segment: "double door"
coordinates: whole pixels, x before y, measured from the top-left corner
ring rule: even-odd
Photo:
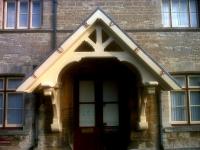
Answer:
[[[121,131],[121,121],[123,121],[121,112],[120,103],[120,90],[118,81],[108,80],[78,80],[76,87],[75,98],[76,96],[75,107],[75,118],[74,141],[74,150],[123,150],[122,146],[123,146],[120,139],[123,138]]]

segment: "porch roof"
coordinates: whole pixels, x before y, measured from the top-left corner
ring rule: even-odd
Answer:
[[[55,82],[51,82],[47,76],[47,75],[49,71],[49,75],[53,70],[56,71],[53,67],[64,62],[61,61],[63,61],[62,57],[66,57],[66,59],[72,59],[67,57],[73,53],[70,53],[70,50],[73,46],[80,38],[83,34],[87,31],[98,21],[100,21],[104,23],[109,30],[115,34],[122,41],[129,47],[128,49],[130,54],[133,55],[142,61],[145,66],[149,68],[153,72],[154,72],[162,83],[166,84],[168,88],[166,89],[180,89],[180,87],[176,82],[172,76],[160,65],[144,50],[138,45],[124,32],[114,23],[112,19],[107,16],[102,10],[98,8],[98,9],[93,12],[63,43],[40,65],[29,75],[17,89],[17,91],[24,92],[28,92],[28,93],[32,92],[40,85],[45,85],[47,82],[47,86],[55,86]],[[86,52],[84,57],[88,56]],[[98,57],[98,53],[94,55]],[[110,52],[109,55],[113,55]],[[81,59],[80,57],[79,60]]]

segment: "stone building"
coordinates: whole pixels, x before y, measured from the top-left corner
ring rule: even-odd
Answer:
[[[200,149],[200,34],[199,29],[200,21],[200,5],[199,0],[64,0],[0,0],[0,149],[5,150],[128,150],[141,149],[145,150]]]

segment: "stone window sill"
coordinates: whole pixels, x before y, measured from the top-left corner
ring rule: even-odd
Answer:
[[[3,129],[5,130],[0,130],[0,136],[4,136],[15,135],[26,135],[30,132],[27,130],[22,130],[24,129],[19,130],[21,129],[17,130],[11,130],[7,129],[9,130]]]
[[[185,126],[179,126],[169,127],[163,128],[163,131],[166,132],[191,132],[200,131],[200,125],[189,125],[191,126],[187,125],[183,125]]]

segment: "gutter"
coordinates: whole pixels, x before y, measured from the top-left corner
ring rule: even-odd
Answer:
[[[51,24],[52,28],[51,43],[51,47],[53,48],[51,48],[53,51],[56,47],[57,43],[57,33],[56,35],[57,29],[57,0],[52,0],[52,19]]]

